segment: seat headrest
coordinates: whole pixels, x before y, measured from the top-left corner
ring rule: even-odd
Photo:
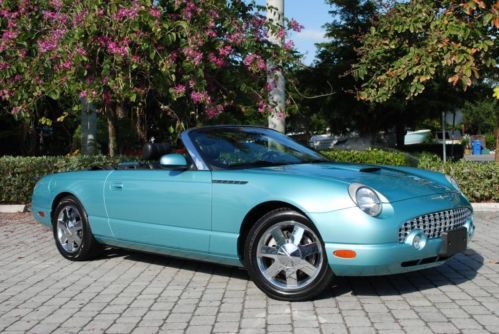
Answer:
[[[162,155],[167,154],[171,152],[171,148],[170,144],[166,143],[146,143],[143,147],[143,153],[142,155],[144,160],[158,160]]]

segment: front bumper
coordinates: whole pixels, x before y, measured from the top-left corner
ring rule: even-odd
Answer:
[[[438,254],[442,244],[441,238],[428,240],[424,248],[420,250],[406,244],[396,243],[367,245],[328,243],[325,244],[327,254],[328,262],[335,275],[340,276],[366,276],[394,274],[434,267],[443,263],[448,259],[439,258]],[[356,257],[352,259],[340,258],[333,255],[335,250],[352,250],[356,252]]]
[[[438,255],[442,246],[442,241],[440,237],[427,239],[423,248],[418,250],[410,244],[399,242],[399,229],[404,222],[426,213],[436,212],[453,208],[471,208],[468,201],[462,196],[456,193],[444,198],[433,196],[420,197],[392,203],[384,203],[382,214],[377,217],[372,217],[366,214],[356,207],[325,213],[308,213],[319,231],[325,244],[328,262],[336,276],[362,276],[395,274],[428,268],[437,266],[445,262],[448,258],[442,258]],[[347,250],[356,252],[356,256],[352,258],[345,258],[337,257],[333,253],[338,250]],[[469,240],[474,228],[472,214],[466,226]]]

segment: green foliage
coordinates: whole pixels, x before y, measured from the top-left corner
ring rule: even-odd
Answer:
[[[31,157],[18,157],[4,156],[0,158],[0,203],[25,203],[30,201],[32,192],[35,184],[42,176],[56,172],[61,172],[81,170],[97,166],[107,166],[112,165],[124,160],[130,160],[130,157],[115,157],[113,158],[105,156],[79,156],[67,157],[53,156]]]
[[[379,149],[370,149],[366,151],[338,150],[332,150],[322,151],[321,154],[331,160],[339,162],[373,164],[404,166],[408,165],[411,166],[417,166],[417,160],[409,155],[401,152],[393,151],[386,151]]]
[[[404,166],[411,166],[439,172],[443,172],[451,176],[456,180],[467,197],[473,202],[480,202],[499,201],[499,164],[491,163],[480,163],[461,160],[461,161],[443,164],[438,157],[429,155],[422,155],[418,161],[411,156],[400,152],[372,149],[367,151],[354,151],[332,150],[320,152],[326,157],[337,162],[374,164]],[[122,156],[112,158],[105,156],[83,156],[63,157],[59,156],[27,157],[17,157],[5,156],[0,158],[0,203],[30,203],[31,195],[35,184],[42,176],[53,173],[87,169],[98,166],[109,166],[122,162],[136,159]]]
[[[489,132],[493,132],[496,124],[496,118],[499,118],[499,104],[496,99],[490,98],[487,99],[479,100],[475,102],[471,102],[467,101],[461,109],[464,117],[464,124],[468,133],[476,134],[480,134]]]
[[[457,162],[449,162],[445,164],[436,156],[424,155],[420,157],[418,168],[425,169],[444,173],[449,175],[455,179],[463,192],[471,202],[499,202],[499,164],[492,162],[487,163],[481,162],[476,162],[461,160]]]
[[[499,26],[499,5],[493,1],[469,1],[464,3],[456,0],[435,1],[423,0],[413,0],[406,2],[395,2],[384,14],[379,16],[375,24],[362,39],[362,46],[358,49],[361,59],[354,67],[354,76],[365,81],[359,94],[360,99],[376,102],[384,102],[399,93],[407,98],[411,98],[423,92],[427,84],[436,78],[444,78],[454,86],[459,85],[465,89],[488,72],[494,73],[498,55],[497,33]]]

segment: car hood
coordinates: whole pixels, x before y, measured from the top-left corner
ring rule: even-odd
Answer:
[[[455,192],[455,190],[439,182],[426,178],[392,167],[369,165],[343,164],[341,163],[316,163],[314,164],[300,164],[269,167],[253,169],[256,173],[277,173],[282,174],[316,178],[344,183],[348,185],[354,183],[358,183],[363,184],[372,188],[380,193],[390,202],[398,201],[416,197],[426,196],[436,194],[442,194]]]

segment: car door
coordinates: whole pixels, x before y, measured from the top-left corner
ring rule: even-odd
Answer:
[[[105,202],[111,228],[116,239],[143,245],[146,250],[148,246],[199,251],[205,252],[209,250],[209,241],[211,226],[211,172],[191,170],[184,171],[158,169],[154,170],[116,170],[108,178],[105,184],[104,193]]]

